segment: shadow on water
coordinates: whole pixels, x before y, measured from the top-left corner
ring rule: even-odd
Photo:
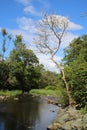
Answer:
[[[51,104],[47,104],[46,102],[42,101],[37,98],[33,98],[30,96],[26,97],[23,97],[16,101],[13,100],[3,103],[0,104],[0,130],[46,130],[47,126],[52,123],[52,122],[56,115],[58,110],[58,107]],[[54,112],[53,112],[50,110],[54,109]]]

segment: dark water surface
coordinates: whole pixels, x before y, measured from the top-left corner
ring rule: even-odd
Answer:
[[[21,99],[17,101],[18,100],[12,100],[5,103],[0,103],[0,130],[46,130],[48,125],[50,125],[56,116],[58,111],[58,107],[54,105],[50,104],[48,104],[44,101],[34,97],[34,98],[30,96],[26,97],[19,98]],[[55,110],[54,111],[54,112],[51,111]]]

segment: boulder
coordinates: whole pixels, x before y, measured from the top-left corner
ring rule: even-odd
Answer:
[[[63,130],[62,127],[63,126],[59,123],[53,123],[53,124],[48,126],[47,130],[56,130],[60,129]]]

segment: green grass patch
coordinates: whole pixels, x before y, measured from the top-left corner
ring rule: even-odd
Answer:
[[[32,91],[31,89],[29,93],[35,95],[44,95],[57,96],[61,96],[62,94],[63,93],[59,90],[55,90],[47,89],[48,90],[44,89],[32,89]]]
[[[0,90],[0,96],[14,96],[18,95],[22,93],[22,91],[18,90],[10,90],[12,91],[6,90],[7,91]]]

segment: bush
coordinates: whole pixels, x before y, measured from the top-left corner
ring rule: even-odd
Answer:
[[[50,86],[46,86],[45,89],[47,90],[51,89],[49,90],[56,90],[57,89],[56,86],[54,86],[48,85]]]
[[[56,91],[52,90],[48,89],[50,90],[42,89],[33,89],[29,91],[30,94],[37,95],[44,95],[57,96]]]
[[[15,96],[21,94],[23,92],[20,90],[10,90],[12,91],[7,90],[3,91],[4,90],[0,90],[0,96]]]
[[[69,105],[69,99],[65,90],[62,90],[61,94],[62,92],[62,97],[61,95],[59,102],[58,100],[59,105],[60,103],[62,107],[65,107]]]

